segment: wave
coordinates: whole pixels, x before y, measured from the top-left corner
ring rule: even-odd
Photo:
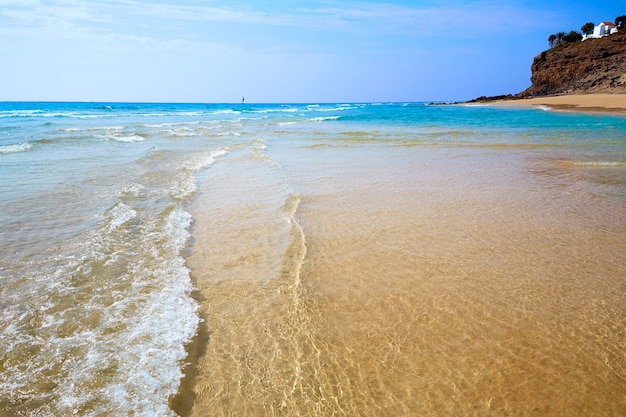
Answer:
[[[156,170],[146,177],[131,178],[114,196],[113,204],[92,219],[93,227],[42,254],[41,264],[31,266],[32,271],[24,285],[33,293],[25,299],[23,292],[0,286],[3,307],[0,311],[0,323],[3,327],[3,350],[12,354],[3,358],[3,371],[0,380],[0,394],[4,399],[2,407],[16,406],[32,400],[29,410],[38,415],[142,415],[175,416],[169,405],[169,399],[178,392],[187,353],[185,346],[195,336],[199,321],[196,302],[190,295],[193,289],[190,274],[182,254],[189,239],[192,216],[182,208],[179,199],[189,197],[195,189],[195,174],[228,153],[228,148],[195,154],[197,155],[156,167],[167,170],[162,177],[168,184],[154,181]]]
[[[217,115],[226,114],[232,114],[237,115],[242,113],[241,111],[237,110],[227,109],[223,109],[225,110],[217,110],[208,112],[208,114],[213,114]]]
[[[173,111],[169,112],[155,111],[141,111],[141,109],[131,108],[124,109],[107,106],[94,108],[86,108],[83,110],[43,110],[39,109],[19,110],[4,110],[0,111],[0,119],[5,118],[57,118],[80,119],[98,119],[96,118],[108,119],[128,116],[131,117],[150,118],[167,117],[200,117],[214,115],[234,115],[241,114],[241,111],[228,109],[193,111]]]
[[[326,107],[321,107],[313,108],[309,109],[312,111],[319,112],[333,112],[351,110],[357,109],[357,107],[350,105],[336,105],[338,106]]]
[[[105,114],[93,114],[77,112],[45,112],[41,110],[17,110],[15,111],[0,111],[0,118],[66,118],[87,119],[104,118]],[[114,117],[111,115],[106,115],[109,117]]]
[[[21,117],[31,117],[40,115],[44,111],[40,110],[3,110],[5,111],[0,111],[0,118]]]
[[[136,217],[137,211],[132,209],[122,202],[120,202],[111,209],[109,213],[110,220],[108,229],[111,231],[117,228],[125,223],[130,220]]]
[[[5,305],[0,315],[3,326],[3,350],[12,354],[4,357],[0,391],[4,399],[4,406],[32,401],[30,415],[146,415],[175,416],[169,407],[168,398],[177,393],[182,375],[182,362],[187,356],[185,346],[195,334],[199,322],[196,303],[190,295],[192,288],[190,276],[181,253],[188,240],[191,215],[175,205],[157,216],[142,216],[125,203],[119,203],[105,214],[109,221],[72,244],[72,255],[59,248],[39,270],[34,271],[31,286],[38,289],[27,299],[15,299],[15,293],[1,291]]]
[[[23,143],[10,145],[0,146],[0,154],[7,154],[11,153],[24,152],[29,150],[33,148],[33,144],[27,142]]]
[[[270,109],[254,110],[250,110],[245,112],[248,113],[255,113],[259,114],[276,113],[295,113],[301,111],[300,109],[293,107],[287,107],[285,108]]]
[[[317,117],[308,119],[308,121],[313,122],[321,122],[334,120],[338,120],[342,117],[340,116],[328,116],[324,117]]]
[[[174,138],[179,137],[189,137],[196,136],[200,133],[195,130],[197,129],[192,129],[188,127],[180,127],[182,128],[173,129],[169,129],[162,132],[165,133],[170,137]]]
[[[133,134],[134,135],[130,135],[122,136],[123,135],[105,136],[106,141],[107,140],[112,140],[114,141],[126,143],[141,142],[146,141],[144,137],[139,135]]]
[[[193,194],[197,188],[195,180],[195,173],[201,171],[214,163],[219,158],[227,154],[228,150],[226,149],[225,149],[197,155],[187,160],[179,173],[173,178],[171,186],[168,193],[175,198],[181,200],[187,198]]]
[[[626,162],[618,161],[562,161],[558,164],[562,165],[576,167],[626,167]]]
[[[185,126],[196,125],[200,124],[200,121],[191,121],[189,122],[170,122],[154,124],[146,124],[142,125],[142,127],[147,128],[167,128],[181,126]]]

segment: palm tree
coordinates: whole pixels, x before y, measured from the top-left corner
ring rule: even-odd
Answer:
[[[595,27],[594,23],[590,22],[586,23],[581,27],[581,32],[586,35],[589,35],[593,33]]]
[[[556,42],[557,36],[555,34],[551,34],[548,39],[550,47],[550,48],[554,48],[556,46]]]
[[[551,48],[553,48],[564,42],[567,36],[568,35],[564,32],[558,32],[555,34],[553,34],[549,36],[548,40]]]

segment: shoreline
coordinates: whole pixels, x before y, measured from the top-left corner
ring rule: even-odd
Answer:
[[[485,103],[488,105],[497,107],[522,108],[534,108],[542,106],[546,106],[552,110],[559,111],[571,111],[575,112],[626,115],[626,94],[613,94],[603,93],[601,94],[571,94],[555,96],[538,97],[526,99],[508,100],[499,100]]]
[[[404,214],[396,216],[391,224],[385,210],[373,211],[378,215],[370,216],[376,205],[369,207],[366,203],[374,200],[369,192],[353,193],[349,196],[342,194],[344,182],[319,181],[332,173],[332,178],[344,180],[343,166],[336,162],[344,160],[345,151],[338,152],[333,148],[323,148],[329,156],[336,156],[337,160],[320,159],[317,163],[324,169],[311,179],[302,164],[289,168],[293,173],[289,177],[303,189],[311,187],[304,195],[323,196],[324,198],[311,198],[305,206],[306,214],[301,211],[298,217],[305,216],[303,223],[316,228],[314,233],[307,240],[310,248],[307,263],[306,280],[310,287],[317,291],[313,293],[316,321],[321,316],[324,320],[315,323],[316,329],[323,328],[325,332],[308,333],[309,327],[292,328],[286,318],[301,316],[277,307],[282,305],[289,286],[274,287],[265,282],[241,279],[250,273],[258,274],[258,267],[249,268],[251,264],[245,256],[246,252],[258,251],[258,245],[252,249],[245,246],[245,242],[255,241],[245,233],[255,235],[260,230],[259,219],[264,219],[239,201],[239,195],[259,195],[254,201],[272,201],[272,194],[268,196],[261,192],[275,179],[272,168],[268,168],[263,160],[242,155],[233,155],[212,166],[211,188],[201,187],[187,208],[194,214],[190,243],[193,248],[188,248],[185,256],[195,288],[193,296],[198,301],[201,318],[199,333],[187,347],[189,353],[183,379],[177,395],[170,400],[171,408],[182,417],[191,417],[210,413],[214,415],[239,414],[262,414],[261,410],[296,414],[295,410],[312,411],[312,403],[331,414],[334,406],[359,404],[365,410],[373,410],[382,405],[369,402],[369,397],[360,393],[370,393],[369,379],[362,379],[360,375],[371,375],[377,381],[385,382],[390,393],[405,392],[423,380],[396,379],[401,364],[409,375],[416,375],[420,372],[433,371],[429,376],[442,385],[447,381],[437,379],[435,369],[466,369],[456,377],[473,378],[471,371],[462,367],[463,363],[456,363],[452,353],[446,356],[439,353],[442,346],[450,352],[458,350],[456,344],[446,345],[444,340],[454,340],[454,334],[446,332],[448,328],[467,334],[480,330],[472,327],[473,322],[481,323],[484,317],[473,310],[473,305],[463,298],[454,300],[444,306],[456,305],[467,308],[451,315],[446,308],[439,317],[437,305],[445,301],[440,294],[445,289],[447,297],[474,291],[469,299],[476,300],[484,305],[501,301],[499,294],[511,294],[510,282],[498,280],[498,270],[494,270],[492,279],[488,277],[489,288],[500,285],[494,300],[491,292],[481,292],[466,282],[468,275],[464,268],[477,268],[474,263],[473,246],[464,246],[462,241],[454,252],[464,254],[461,262],[454,258],[448,259],[444,273],[440,254],[449,253],[449,245],[445,242],[453,240],[460,226],[464,227],[464,234],[468,236],[485,229],[465,220],[466,207],[454,203],[459,192],[446,193],[451,200],[443,199],[437,191],[430,195],[444,207],[451,207],[447,213],[440,215],[436,204],[419,198],[409,202],[392,188],[389,192],[382,184],[376,193],[392,206],[397,213]],[[387,165],[385,158],[365,167],[356,161],[349,171],[359,173],[358,178],[368,175],[371,182],[375,178],[383,184],[391,184],[398,178],[410,178],[412,164],[398,163]],[[442,188],[460,177],[446,168],[446,159],[434,157],[425,160],[442,161],[435,171],[424,170],[433,177],[420,176],[408,185],[413,189],[423,186],[426,191],[435,184]],[[489,202],[489,210],[479,204],[472,206],[476,213],[490,213],[483,224],[490,225],[493,221],[493,213],[499,213],[499,223],[511,227],[508,217],[508,206],[503,204],[500,210],[493,212],[491,192],[475,200]],[[403,236],[397,231],[406,229],[403,219],[413,225],[409,228],[417,229],[434,243],[433,252],[427,251],[409,235]],[[370,228],[365,236],[378,235],[377,241],[362,239],[363,231],[351,234],[353,223],[342,221],[347,218],[352,219],[358,212],[361,220],[367,218]],[[554,107],[555,103],[536,102],[532,99],[491,102],[485,105],[521,107],[546,106]],[[360,280],[355,281],[353,277],[371,277],[367,282],[376,283],[376,275],[369,271],[392,271],[388,278],[380,282],[374,292]],[[489,339],[499,341],[508,336],[511,327],[498,325],[503,321],[497,321],[489,332]],[[408,161],[418,165],[424,160],[420,150],[412,150],[410,156],[389,151],[396,161]],[[462,414],[464,404],[476,406],[483,403],[480,392],[470,392],[459,405]],[[535,334],[522,323],[518,325],[527,337],[550,335],[550,327],[540,327]],[[392,356],[393,361],[387,364],[388,345],[393,342],[406,351],[402,356]],[[534,222],[522,215],[523,222],[517,226],[520,233],[534,233]],[[427,409],[432,404],[437,405],[440,397],[435,396],[431,399],[422,403],[416,400],[406,407]],[[499,253],[503,263],[507,260],[518,261],[517,252],[508,252],[505,244]],[[420,335],[426,330],[428,337],[405,340],[396,336],[396,326],[402,330],[401,335]],[[384,247],[396,246],[402,250],[380,254],[379,238],[388,243]],[[458,317],[472,317],[464,327],[455,328],[454,314]],[[490,364],[489,356],[476,353],[472,357],[480,364]],[[470,175],[462,175],[470,181],[458,189],[468,191],[477,179]],[[524,363],[513,356],[507,359],[512,366],[523,369]],[[520,277],[528,277],[525,263],[520,263],[516,270]],[[309,158],[315,157],[320,149],[300,151]],[[496,223],[490,236],[497,238],[500,234],[501,227]],[[416,257],[421,260],[419,273],[413,273],[415,266],[412,260]],[[441,274],[448,278],[444,288],[435,278]],[[508,177],[507,187],[517,186],[516,177]],[[350,388],[349,393],[339,395],[336,386]],[[423,364],[433,358],[442,361],[430,367]],[[405,167],[406,171],[396,172],[388,168],[395,165]],[[526,254],[536,250],[532,239],[526,249]],[[429,232],[426,226],[434,217],[436,227]],[[542,406],[542,402],[531,395],[526,400]],[[415,274],[425,278],[415,281],[404,279]],[[326,331],[329,335],[346,335],[338,342],[332,337],[326,337]],[[318,359],[322,354],[319,349],[323,348],[326,361],[322,364]],[[416,212],[425,214],[423,219],[416,221],[414,216]],[[481,180],[476,183],[476,192],[484,189]],[[385,368],[367,366],[374,363],[385,363]],[[255,181],[264,174],[269,175],[266,181]],[[210,201],[220,201],[219,207],[211,207]],[[390,408],[397,405],[392,401],[382,404]],[[555,305],[553,310],[555,315],[560,314],[559,305]],[[562,218],[558,210],[547,214],[558,215],[559,222]],[[231,234],[232,224],[238,224],[237,231]],[[412,346],[423,347],[418,351],[411,351]],[[542,207],[538,204],[531,204],[525,208]],[[336,223],[326,223],[327,219],[337,219]],[[310,324],[308,319],[294,324]],[[534,214],[542,219],[545,214],[538,212]],[[228,268],[212,270],[222,264]],[[489,271],[490,264],[479,266]],[[305,352],[318,352],[317,355],[305,355]],[[531,364],[535,358],[524,356]],[[376,388],[373,392],[377,395],[383,388]],[[487,181],[492,177],[487,173],[483,179]],[[446,239],[442,229],[446,230],[450,238]],[[352,302],[367,299],[371,303]],[[325,201],[342,203],[327,205]],[[319,190],[320,184],[330,187]],[[442,155],[436,149],[432,155]],[[525,184],[520,183],[521,190],[525,190]],[[549,97],[550,101],[563,97]],[[547,260],[546,269],[551,264],[551,260]],[[404,256],[392,257],[397,252]],[[392,329],[387,323],[396,323]],[[517,289],[517,284],[514,279],[512,285]],[[501,184],[499,178],[493,185]],[[514,241],[506,238],[503,243]],[[498,187],[486,187],[490,191]],[[511,301],[519,301],[516,295]],[[380,310],[369,306],[381,306]],[[365,323],[364,327],[358,327],[359,323]],[[621,98],[626,103],[626,94]],[[448,224],[450,218],[457,219]],[[370,256],[373,261],[365,262]],[[445,323],[440,328],[437,323]],[[284,339],[290,334],[292,339]],[[556,202],[553,207],[560,208]],[[414,321],[406,317],[415,317]],[[488,351],[488,344],[483,347]],[[349,187],[356,190],[360,187]],[[549,377],[554,374],[540,376]],[[626,106],[621,111],[626,112]],[[378,219],[377,223],[371,219]],[[356,258],[359,262],[352,262]],[[398,415],[401,409],[397,408]]]

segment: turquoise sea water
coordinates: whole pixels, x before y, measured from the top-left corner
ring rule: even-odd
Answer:
[[[584,188],[586,195],[622,208],[626,205],[626,117],[552,112],[541,109],[503,109],[484,106],[440,106],[421,103],[309,104],[244,104],[38,103],[0,103],[0,412],[9,415],[174,415],[169,401],[178,392],[187,355],[185,347],[198,331],[199,320],[191,272],[185,262],[186,250],[194,241],[194,213],[189,207],[219,161],[234,154],[269,155],[276,164],[305,163],[311,171],[324,166],[318,159],[302,160],[302,149],[337,149],[341,158],[383,158],[400,148],[439,149],[453,153],[504,155],[518,154],[539,183],[557,187],[567,184]],[[448,169],[454,170],[458,160],[451,157]],[[286,174],[286,187],[297,187]],[[503,172],[481,172],[497,177]],[[617,223],[618,234],[626,225]]]

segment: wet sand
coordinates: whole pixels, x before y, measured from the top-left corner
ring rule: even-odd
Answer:
[[[529,99],[501,101],[492,104],[498,106],[526,107],[547,106],[555,110],[568,111],[575,111],[599,113],[615,113],[626,114],[626,94],[575,94],[571,95],[565,95],[533,98]]]
[[[622,203],[595,197],[569,168],[549,160],[535,160],[523,150],[502,152],[416,147],[379,149],[322,147],[300,147],[261,155],[232,154],[215,165],[193,208],[195,220],[193,249],[188,261],[197,288],[203,322],[204,346],[198,351],[192,383],[179,413],[194,416],[529,416],[626,415],[625,304],[623,278],[626,274],[626,210]]]

